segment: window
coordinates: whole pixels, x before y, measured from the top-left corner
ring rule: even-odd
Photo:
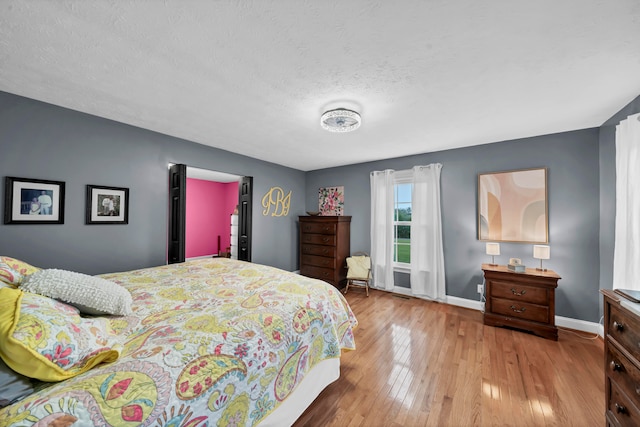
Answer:
[[[409,267],[411,261],[410,256],[411,226],[412,204],[412,186],[410,174],[404,174],[405,171],[399,171],[394,178],[394,263],[399,267]]]

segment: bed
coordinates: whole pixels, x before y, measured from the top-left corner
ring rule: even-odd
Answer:
[[[63,425],[86,426],[110,425],[125,426],[185,426],[241,425],[280,426],[292,424],[325,387],[338,378],[341,351],[356,349],[353,334],[357,321],[343,295],[327,283],[271,267],[224,258],[213,258],[132,271],[98,276],[127,290],[131,298],[130,315],[85,315],[74,306],[53,298],[21,290],[19,280],[0,289],[0,331],[22,341],[15,351],[35,353],[34,358],[50,372],[53,363],[55,381],[33,383],[33,393],[0,410],[0,426]],[[8,365],[24,365],[27,358],[0,346],[0,354]],[[20,323],[10,326],[12,306],[20,310]],[[82,347],[86,353],[71,361],[72,351]],[[23,269],[23,277],[33,277]]]

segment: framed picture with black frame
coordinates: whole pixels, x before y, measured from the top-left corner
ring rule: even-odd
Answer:
[[[128,224],[129,196],[129,188],[112,187],[93,185],[86,185],[86,224]]]
[[[6,176],[5,181],[5,191],[4,224],[64,224],[65,183],[58,181],[12,177]]]

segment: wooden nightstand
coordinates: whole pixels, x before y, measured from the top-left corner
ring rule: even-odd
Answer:
[[[486,298],[484,318],[484,325],[507,327],[524,330],[549,339],[557,340],[558,334],[555,324],[555,290],[561,277],[551,270],[541,271],[528,267],[524,273],[516,273],[509,270],[507,266],[482,264],[485,280]]]

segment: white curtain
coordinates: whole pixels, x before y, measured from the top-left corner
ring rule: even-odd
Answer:
[[[371,226],[370,230],[372,271],[373,275],[373,287],[389,290],[394,289],[393,264],[394,236],[393,224],[394,206],[394,196],[393,169],[383,171],[375,171],[370,174],[371,194]]]
[[[441,164],[432,164],[427,166],[415,166],[412,171],[412,209],[410,250],[411,266],[410,284],[412,294],[442,301],[446,298],[442,233],[441,209],[440,200],[440,182]]]
[[[640,291],[640,150],[640,114],[635,114],[620,122],[616,129],[616,203],[615,236],[613,279],[613,288],[635,289]]]

